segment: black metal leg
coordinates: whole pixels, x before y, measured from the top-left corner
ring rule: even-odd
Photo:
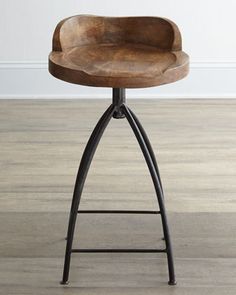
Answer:
[[[81,161],[76,180],[71,207],[67,236],[67,244],[66,249],[62,284],[67,284],[69,276],[71,253],[166,253],[167,257],[169,273],[169,285],[176,285],[175,277],[173,257],[170,237],[167,220],[165,209],[163,191],[160,176],[156,159],[149,140],[144,129],[136,116],[125,104],[125,89],[115,88],[113,91],[113,103],[102,116],[91,135],[84,152]],[[138,141],[148,166],[154,185],[160,210],[161,211],[123,210],[79,210],[78,211],[83,188],[92,159],[104,131],[107,125],[112,117],[119,119],[126,117]],[[163,249],[93,249],[72,249],[73,239],[77,215],[78,213],[87,214],[158,214],[161,216],[166,247]]]
[[[127,107],[133,118],[145,142],[146,146],[148,150],[154,166],[157,174],[162,191],[162,195],[164,199],[164,193],[163,188],[159,171],[155,155],[152,148],[151,144],[147,135],[143,127],[137,117],[131,109]]]
[[[121,109],[126,117],[138,141],[143,154],[146,161],[153,181],[157,197],[160,209],[164,235],[166,246],[166,250],[168,263],[169,277],[169,285],[176,285],[174,266],[173,256],[170,236],[169,231],[166,214],[162,190],[158,175],[157,174],[156,169],[151,156],[145,140],[142,133],[139,128],[134,118],[129,110],[126,106],[122,104]]]
[[[76,180],[72,202],[68,228],[67,239],[67,243],[65,255],[64,267],[63,278],[60,284],[66,284],[68,283],[70,264],[72,249],[73,238],[78,209],[81,197],[82,192],[86,178],[90,165],[98,144],[100,140],[105,129],[113,115],[116,107],[112,104],[106,111],[98,122],[90,137],[83,154],[79,168]]]
[[[164,192],[161,179],[159,170],[156,159],[155,155],[148,137],[143,127],[137,117],[134,113],[130,108],[128,108],[134,120],[137,125],[144,140],[148,150],[153,162],[153,164],[155,168],[159,181],[162,191],[162,196],[164,200]],[[162,240],[165,240],[164,236],[163,238],[162,236]]]

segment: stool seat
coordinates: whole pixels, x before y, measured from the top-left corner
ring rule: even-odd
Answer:
[[[155,17],[138,17],[116,18],[89,16],[77,16],[68,19],[59,24],[54,34],[53,50],[49,56],[49,70],[53,76],[65,81],[77,84],[100,87],[125,88],[139,88],[155,86],[174,82],[183,78],[188,74],[189,62],[188,55],[181,50],[181,37],[176,25],[167,20]]]

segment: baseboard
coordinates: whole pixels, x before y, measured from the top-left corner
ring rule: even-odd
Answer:
[[[0,79],[1,83],[0,90],[0,99],[63,99],[67,98],[72,99],[99,99],[111,97],[111,90],[102,88],[87,87],[65,83],[54,78],[47,72],[47,63],[38,61],[8,61],[6,62],[0,62]],[[236,99],[236,85],[235,81],[236,73],[236,61],[232,60],[220,61],[195,61],[191,63],[189,76],[185,79],[169,85],[158,87],[130,90],[126,91],[129,98],[162,99]]]
[[[158,99],[159,100],[172,100],[170,99],[187,100],[196,99],[203,100],[201,99],[207,100],[207,99],[211,100],[228,99],[226,100],[236,99],[236,94],[201,94],[203,95],[197,94],[198,95],[174,94],[168,95],[152,94],[147,93],[143,95],[128,95],[126,96],[130,99],[137,99],[154,100]],[[63,100],[67,99],[74,100],[78,99],[85,100],[99,100],[103,99],[104,100],[111,99],[111,94],[109,95],[106,94],[102,95],[84,95],[86,94],[78,95],[50,95],[44,94],[46,95],[0,95],[0,100],[17,99],[23,100],[34,99],[38,99],[45,100],[43,99],[54,100]]]

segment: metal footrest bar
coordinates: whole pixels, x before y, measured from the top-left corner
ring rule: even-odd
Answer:
[[[161,214],[161,212],[160,211],[156,211],[150,210],[151,211],[145,210],[78,210],[78,214]]]
[[[71,253],[165,253],[167,252],[166,249],[73,249],[72,248]]]

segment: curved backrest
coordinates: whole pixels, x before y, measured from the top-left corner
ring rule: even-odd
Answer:
[[[78,15],[66,19],[60,22],[55,30],[53,40],[53,51],[62,51],[68,48],[83,45],[102,43],[139,43],[156,47],[165,50],[181,50],[182,45],[180,32],[177,26],[172,22],[166,19],[157,17],[105,17],[86,15]]]

